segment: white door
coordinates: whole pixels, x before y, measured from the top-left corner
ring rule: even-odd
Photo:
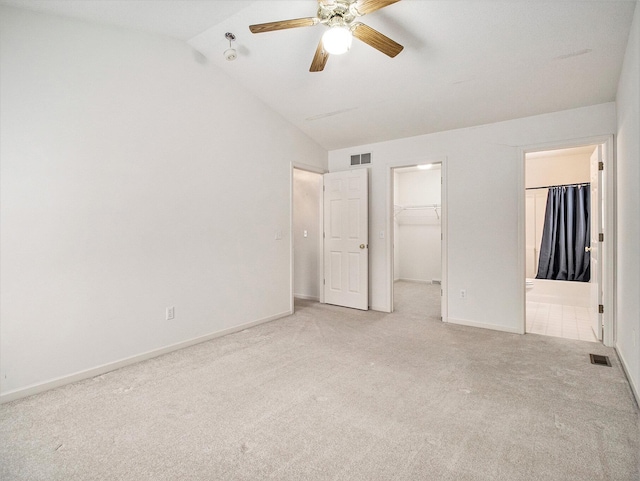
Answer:
[[[590,265],[591,269],[590,286],[590,308],[592,323],[592,329],[597,339],[601,341],[603,332],[602,315],[599,311],[599,306],[603,303],[602,288],[602,244],[599,240],[599,234],[603,232],[602,188],[601,190],[602,172],[599,168],[600,164],[603,160],[602,147],[600,144],[595,150],[590,159],[590,194],[591,198],[590,213],[591,217],[590,228],[591,232],[590,249]]]
[[[368,308],[368,169],[356,169],[349,171],[324,174],[324,299],[326,303],[365,310]]]

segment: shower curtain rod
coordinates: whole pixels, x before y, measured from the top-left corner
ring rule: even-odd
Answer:
[[[551,185],[547,186],[533,187],[525,188],[525,190],[530,190],[541,189],[559,187],[571,187],[586,186],[590,185],[590,182],[586,182],[584,183],[563,184],[557,185]]]

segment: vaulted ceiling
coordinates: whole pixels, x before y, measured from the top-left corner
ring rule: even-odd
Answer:
[[[404,46],[404,50],[394,59],[355,39],[348,54],[330,57],[323,72],[310,73],[309,67],[325,25],[251,34],[248,25],[317,15],[317,0],[267,0],[249,1],[229,0],[0,0],[0,3],[170,36],[188,43],[203,59],[219,68],[328,150],[476,125],[607,102],[614,99],[636,0],[587,0],[403,0],[359,19]],[[225,32],[235,33],[236,61],[226,61],[223,53],[229,46]]]

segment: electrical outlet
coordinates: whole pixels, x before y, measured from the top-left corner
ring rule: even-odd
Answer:
[[[166,310],[166,320],[173,320],[175,317],[175,307],[171,306],[173,307],[167,307]]]
[[[460,292],[460,297],[461,299],[465,299],[467,298],[467,294],[465,289],[461,289]]]

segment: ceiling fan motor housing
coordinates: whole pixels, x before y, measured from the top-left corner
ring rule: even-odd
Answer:
[[[326,4],[319,2],[317,17],[321,23],[330,27],[339,26],[349,26],[352,21],[357,17],[360,16],[355,7],[355,3],[348,0],[337,0],[331,4]]]

